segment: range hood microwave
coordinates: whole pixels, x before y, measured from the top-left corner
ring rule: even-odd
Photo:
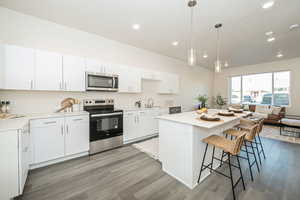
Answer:
[[[99,73],[90,72],[86,72],[86,91],[106,91],[117,92],[118,90],[118,75],[111,75]]]

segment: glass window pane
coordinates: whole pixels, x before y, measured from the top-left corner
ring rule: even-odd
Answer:
[[[229,101],[233,104],[237,104],[241,102],[241,77],[239,76],[235,77],[232,77],[231,80],[231,101]]]
[[[262,74],[258,74],[243,76],[243,95],[242,102],[246,104],[252,103],[253,104],[260,104],[271,105],[272,103],[272,73],[266,73]]]
[[[290,104],[289,100],[290,80],[290,72],[277,72],[275,73],[274,74],[274,105],[281,106],[286,106]]]

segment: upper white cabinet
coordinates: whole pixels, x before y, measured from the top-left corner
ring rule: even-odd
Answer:
[[[149,80],[157,80],[155,81],[161,80],[161,74],[159,72],[148,70],[142,70],[141,73],[142,79]]]
[[[141,91],[141,72],[134,68],[130,68],[126,66],[120,66],[119,69],[119,92],[124,93],[140,93]]]
[[[39,90],[45,90],[54,91],[61,90],[63,89],[62,72],[62,55],[55,53],[37,50],[36,51],[36,65],[35,76],[34,89]]]
[[[106,74],[115,74],[115,72],[116,72],[111,64],[105,62],[101,62],[97,60],[90,59],[86,59],[86,71],[93,72],[101,73]]]
[[[25,48],[21,47],[12,45],[2,45],[1,58],[2,59],[1,64],[2,64],[1,69],[1,73],[3,73],[3,80],[2,85],[4,89],[26,90],[33,89],[34,80],[35,62],[35,49]]]
[[[64,90],[69,91],[85,91],[85,59],[80,57],[70,56],[63,56],[63,86]]]
[[[179,91],[179,79],[178,75],[175,74],[163,73],[159,76],[161,76],[161,80],[159,86],[159,93],[164,94],[177,94]]]

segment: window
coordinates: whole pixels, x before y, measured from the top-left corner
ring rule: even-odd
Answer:
[[[273,105],[280,106],[286,106],[290,105],[290,93],[289,95],[290,87],[290,74],[289,70],[284,72],[265,73],[248,75],[238,76],[231,77],[231,93],[230,102],[234,104],[234,103],[253,104]]]

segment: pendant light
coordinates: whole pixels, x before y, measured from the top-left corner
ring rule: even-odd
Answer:
[[[194,35],[193,32],[193,19],[194,21],[193,16],[194,18],[193,13],[193,8],[197,5],[197,1],[195,0],[189,0],[188,3],[188,7],[191,8],[191,12],[190,25],[190,46],[188,52],[188,63],[191,67],[192,66],[196,65],[196,50],[193,46],[193,41],[194,43],[193,38],[194,40],[193,35]]]
[[[215,64],[215,72],[217,72],[218,73],[222,71],[222,64],[220,60],[220,29],[222,26],[222,24],[220,23],[218,24],[216,24],[215,27],[217,31],[217,54]]]

